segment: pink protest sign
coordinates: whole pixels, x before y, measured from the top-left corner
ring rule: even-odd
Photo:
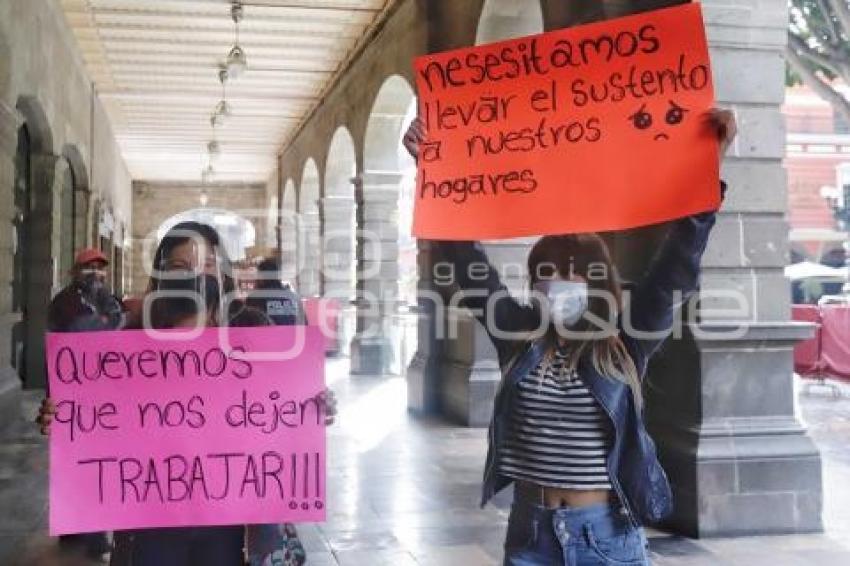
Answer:
[[[150,333],[143,331],[49,334],[47,339],[50,394],[58,410],[50,433],[50,533],[57,534],[153,527],[323,521],[325,516],[325,454],[324,407],[316,396],[324,390],[324,338],[316,327],[292,327],[209,329],[187,338],[188,331]]]

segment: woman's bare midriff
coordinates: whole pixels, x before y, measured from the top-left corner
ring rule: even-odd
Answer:
[[[586,490],[566,489],[545,487],[525,481],[516,481],[516,494],[525,501],[542,505],[547,508],[574,507],[584,507],[595,504],[613,502],[615,498],[613,491],[608,489]]]

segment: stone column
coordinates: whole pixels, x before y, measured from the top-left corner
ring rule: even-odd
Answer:
[[[792,348],[795,342],[811,334],[808,327],[790,322],[790,290],[782,270],[788,259],[786,178],[782,166],[785,147],[784,121],[780,109],[784,96],[784,49],[788,16],[785,2],[762,3],[704,0],[719,105],[736,110],[740,133],[722,172],[730,187],[703,263],[704,308],[732,308],[734,300],[710,296],[720,291],[744,298],[744,311],[704,313],[700,324],[686,328],[685,339],[669,342],[651,368],[647,419],[672,482],[676,500],[675,513],[666,526],[692,537],[821,531],[821,465],[818,450],[794,415]],[[727,331],[739,325],[738,335]]]
[[[455,421],[468,426],[481,427],[488,425],[492,411],[492,402],[501,377],[496,351],[485,329],[474,318],[467,309],[447,309],[445,339],[442,345],[440,396],[443,414]],[[521,300],[527,283],[526,274],[526,259],[529,249],[538,238],[518,239],[486,242],[484,246],[491,264],[501,275],[502,281],[513,295]],[[450,298],[452,291],[443,294]]]
[[[325,231],[322,238],[323,268],[325,285],[323,294],[341,301],[346,302],[353,298],[355,289],[355,281],[353,281],[353,267],[355,259],[355,252],[352,243],[355,201],[353,197],[334,196],[322,198],[322,207]]]
[[[75,254],[77,250],[90,246],[89,245],[90,238],[89,233],[90,222],[88,221],[89,211],[89,205],[91,197],[91,192],[89,186],[74,190],[75,207],[74,234]]]
[[[485,331],[465,309],[446,309],[452,289],[435,279],[434,264],[440,260],[426,242],[421,242],[419,252],[419,319],[417,351],[408,370],[408,401],[411,412],[431,414],[438,412],[456,422],[468,426],[480,427],[488,425],[492,409],[492,402],[500,377],[496,353]],[[433,52],[474,45],[476,37],[476,28],[484,2],[480,0],[454,2],[434,0],[428,3],[429,41],[428,49]],[[525,259],[529,246],[534,239],[488,242],[486,248],[491,261],[504,276],[504,282],[513,292],[523,293]]]
[[[421,242],[419,252],[419,319],[417,351],[408,370],[408,406],[411,411],[422,414],[440,413],[457,423],[472,427],[487,427],[492,411],[492,402],[501,377],[496,352],[485,330],[465,308],[449,308],[452,295],[456,290],[440,265],[440,257],[428,242]],[[514,296],[522,297],[527,283],[525,264],[527,254],[536,237],[484,243],[490,261],[502,276],[502,280]]]
[[[315,203],[310,203],[299,213],[298,248],[299,263],[298,268],[298,283],[297,290],[303,297],[317,296],[321,294],[321,274],[320,270],[321,262],[321,218]]]
[[[729,0],[704,0],[718,104],[736,110],[740,133],[722,171],[730,187],[703,261],[702,308],[697,324],[684,322],[680,339],[670,339],[651,363],[648,375],[646,419],[674,491],[675,509],[664,527],[694,537],[807,532],[821,530],[821,465],[817,449],[793,414],[792,350],[795,343],[811,334],[811,327],[790,322],[790,289],[782,270],[788,259],[786,178],[781,164],[785,148],[785,132],[780,108],[784,95],[784,49],[788,19],[785,3],[742,3]],[[666,230],[654,228],[623,233],[612,239],[618,264],[627,279],[639,277]],[[683,3],[677,0],[610,0],[604,4],[607,17]]]
[[[21,320],[20,313],[12,312],[12,287],[14,256],[14,246],[12,228],[12,219],[14,212],[14,198],[15,158],[18,122],[15,111],[0,100],[0,335],[0,432],[7,425],[17,420],[19,413],[19,394],[21,387],[21,382],[11,360],[13,326]]]
[[[417,349],[407,370],[407,386],[408,410],[419,415],[433,415],[440,412],[441,404],[441,367],[443,336],[445,330],[443,300],[433,280],[434,251],[428,241],[418,241],[417,266],[419,277],[417,287]]]
[[[392,318],[399,304],[398,229],[398,193],[402,175],[394,172],[368,172],[363,174],[361,201],[358,208],[357,287],[357,311],[356,334],[352,342],[351,374],[369,374],[400,373],[398,354],[398,336]]]
[[[355,257],[354,222],[355,200],[353,196],[332,196],[323,198],[322,205],[324,226],[322,251],[323,257],[324,290],[323,296],[339,301],[341,308],[338,321],[338,332],[337,353],[348,355],[356,321],[355,311],[351,303],[356,293],[356,282],[354,278]]]

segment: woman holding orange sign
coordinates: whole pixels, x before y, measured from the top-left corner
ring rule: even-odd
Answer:
[[[494,404],[481,505],[512,483],[516,485],[506,538],[504,564],[509,566],[618,564],[649,565],[648,544],[642,525],[659,521],[672,511],[672,492],[643,421],[641,387],[649,359],[668,336],[677,306],[697,291],[702,255],[715,220],[715,212],[704,212],[677,220],[645,279],[634,290],[628,308],[624,308],[623,292],[606,243],[598,234],[547,235],[534,245],[527,260],[532,292],[531,305],[523,305],[510,296],[479,243],[466,241],[434,241],[438,260],[449,264],[464,295],[463,305],[475,311],[497,349],[503,376]],[[732,112],[714,109],[705,116],[706,125],[716,133],[722,156],[736,135],[736,123]],[[404,145],[416,159],[426,138],[423,121],[415,120],[405,136]]]

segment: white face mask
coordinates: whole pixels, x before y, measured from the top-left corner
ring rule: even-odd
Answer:
[[[586,282],[554,280],[547,280],[534,283],[534,289],[547,297],[546,303],[552,322],[558,327],[570,327],[577,323],[586,311],[588,306],[588,288]]]

